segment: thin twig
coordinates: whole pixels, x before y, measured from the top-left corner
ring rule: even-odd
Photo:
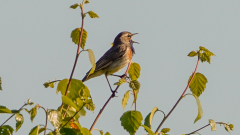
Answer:
[[[83,106],[79,109],[80,110],[76,112],[72,117],[70,120],[69,118],[69,121],[64,124],[61,128],[67,125],[71,120],[71,119],[77,115],[75,114],[79,114],[77,113],[82,110],[81,109],[86,105],[84,103]]]
[[[47,125],[47,119],[48,121],[47,117],[48,119],[48,114],[47,110],[43,107],[39,105],[37,106],[41,108],[44,110],[46,114],[46,119],[45,126],[44,135],[46,135]]]
[[[100,108],[100,110],[92,125],[89,130],[90,132],[94,129],[93,128],[101,114],[109,102],[115,95],[115,94],[120,86],[119,84],[112,93],[108,99],[103,106],[101,110]],[[131,60],[128,65],[127,69],[122,78],[122,79],[127,75],[129,68],[131,64]]]
[[[0,127],[1,127],[8,121],[15,115],[15,113],[11,115]],[[26,103],[17,111],[21,111],[24,106],[29,105]]]
[[[198,131],[199,131],[208,126],[210,126],[210,124],[208,124],[190,133],[184,135],[190,135],[196,133]],[[220,122],[216,122],[216,124],[225,124],[227,123]]]
[[[84,0],[83,0],[81,8],[82,19],[81,32],[80,30],[79,42],[76,54],[76,56],[72,71],[69,79],[69,82],[68,82],[65,94],[65,97],[67,95],[71,82],[73,76],[77,63],[80,52],[80,48],[81,44],[83,31],[84,21],[84,14],[83,10]],[[62,103],[61,110],[62,112],[63,106],[63,105]],[[66,112],[63,117],[64,118],[66,114]]]
[[[163,118],[165,119],[163,119],[158,127],[155,132],[156,134],[158,132],[160,128],[163,124],[165,121],[173,111],[176,107],[183,97],[188,88],[194,77],[196,73],[199,63],[200,58],[198,55],[198,60],[196,66],[195,71],[194,71],[190,80],[184,91],[178,100],[170,111],[167,115],[167,116]]]

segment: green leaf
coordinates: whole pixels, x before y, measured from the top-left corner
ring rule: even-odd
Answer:
[[[129,132],[131,134],[129,135],[134,135],[135,133],[138,129],[141,124],[141,122],[143,119],[141,113],[138,111],[128,111],[126,112],[122,115],[120,119],[121,123],[121,124],[125,130]]]
[[[229,124],[223,124],[225,128],[226,131],[230,133],[230,129],[228,125]]]
[[[1,106],[0,104],[0,113],[12,113],[11,110],[10,110],[4,106]]]
[[[129,97],[129,92],[131,90],[129,90],[127,91],[126,91],[122,100],[122,104],[123,110],[124,112],[125,107],[127,104]]]
[[[33,120],[37,114],[37,105],[34,107],[29,111],[31,122],[33,122]]]
[[[48,88],[50,86],[52,88],[54,88],[54,84],[56,84],[56,81],[52,81],[52,83],[49,79],[49,82],[45,82],[43,85],[46,87],[44,88]]]
[[[140,83],[136,80],[132,80],[134,81],[130,81],[129,86],[131,89],[135,90],[139,90],[140,88]]]
[[[85,4],[88,4],[90,2],[87,0],[85,0]]]
[[[216,126],[216,122],[214,120],[210,119],[209,118],[209,123],[211,127],[211,131],[216,131],[217,130]]]
[[[212,52],[205,48],[201,46],[199,47],[200,51],[204,51],[201,53],[200,52],[200,56],[199,54],[201,62],[205,62],[206,60],[210,65],[211,57],[211,56],[215,56],[214,55]]]
[[[95,105],[93,104],[92,99],[88,99],[88,100],[85,105],[86,109],[90,110],[90,111],[94,112],[95,108]]]
[[[19,110],[11,110],[12,114],[16,114],[20,112]]]
[[[48,117],[48,119],[55,128],[55,129],[59,129],[59,128],[61,124],[62,119],[61,112],[56,110],[50,110],[48,113],[47,119]]]
[[[157,106],[156,108],[155,106],[150,113],[146,116],[144,121],[144,125],[150,128],[151,129],[152,120],[154,115],[158,110]]]
[[[189,57],[193,57],[198,55],[198,53],[194,51],[191,51],[188,55]]]
[[[54,131],[50,132],[46,135],[56,135]]]
[[[234,128],[234,125],[233,124],[229,124],[230,131],[231,129],[233,132]]]
[[[70,6],[70,8],[75,9],[80,5],[77,3],[75,4]]]
[[[137,99],[137,98],[139,91],[140,87],[140,83],[136,80],[132,80],[131,82],[130,80],[129,86],[132,90],[133,88],[133,92],[134,98],[132,106],[134,104]]]
[[[126,82],[126,80],[124,79],[119,79],[119,82],[114,83],[114,85],[118,85],[119,86]]]
[[[77,28],[73,30],[71,34],[72,41],[76,44],[78,45],[79,44],[79,40],[80,36],[81,28]],[[84,49],[86,41],[87,41],[87,32],[84,28],[83,31],[81,43],[81,48]]]
[[[4,125],[0,127],[0,134],[3,135],[12,135],[14,130],[11,126],[7,125]]]
[[[148,133],[150,135],[155,135],[153,131],[147,126],[145,125],[140,125],[145,128],[145,129]]]
[[[140,65],[137,63],[132,62],[128,71],[129,76],[131,79],[132,80],[138,80],[136,79],[140,77],[140,73],[141,69]]]
[[[92,135],[88,129],[86,128],[80,128],[80,133],[81,131],[80,135]]]
[[[150,113],[145,117],[144,124],[144,125],[150,128],[151,129],[150,117],[151,113]]]
[[[2,90],[2,85],[1,76],[0,79],[0,90]]]
[[[151,112],[150,115],[149,119],[150,125],[152,124],[152,120],[154,115],[158,110],[158,108],[156,107],[154,107]],[[151,128],[151,127],[150,126],[150,128]]]
[[[99,17],[95,12],[91,11],[87,12],[90,17],[93,18],[99,18]]]
[[[39,134],[45,130],[45,127],[41,128],[40,128],[38,132],[39,132]]]
[[[66,128],[61,128],[60,131],[61,135],[77,135],[77,133],[75,133],[74,129]]]
[[[212,56],[214,56],[214,54],[210,51],[204,47],[200,46],[199,48],[200,50],[210,54]]]
[[[164,128],[160,131],[163,133],[164,133],[164,134],[169,132],[170,130],[170,128]]]
[[[103,135],[103,131],[99,129],[95,128],[92,130],[96,130],[99,131],[100,134]]]
[[[96,65],[95,58],[93,51],[91,49],[87,49],[89,56],[90,63],[92,64],[92,67],[89,73],[88,72],[88,76],[93,73],[94,73]]]
[[[199,97],[205,89],[206,87],[206,83],[208,82],[206,77],[202,74],[200,73],[196,73],[193,79],[192,80],[192,81],[189,87],[193,94],[194,94]],[[188,83],[192,77],[192,74],[189,78]]]
[[[198,115],[195,120],[194,123],[195,123],[200,119],[202,118],[203,114],[202,106],[198,97],[194,94],[193,95],[195,98],[197,103],[198,109]]]
[[[76,101],[76,98],[89,97],[91,97],[89,90],[82,82],[81,80],[73,79],[72,79],[68,92],[67,97],[71,99],[72,101]],[[64,79],[62,80],[58,83],[57,92],[58,93],[60,91],[62,95],[65,95],[66,87],[67,89],[68,79]]]
[[[78,108],[81,108],[84,104],[82,99],[78,98],[77,97],[76,101],[78,105]]]
[[[22,115],[23,114],[16,114],[15,121],[16,119],[16,132],[17,132],[19,128],[20,128],[23,123],[24,119]]]
[[[77,110],[74,108],[70,106],[68,110],[66,110],[67,106],[63,106],[65,107],[63,109],[65,114],[65,110],[67,112],[66,116],[67,117],[61,121],[66,121],[70,120],[66,118],[69,118],[72,119],[72,116],[74,120],[78,120],[81,115],[81,112],[80,114],[81,110],[80,112],[76,114]]]
[[[68,105],[69,105],[75,108],[76,109],[78,109],[77,105],[69,98],[66,96],[62,96],[62,103]]]
[[[112,135],[108,132],[107,132],[103,135]]]
[[[40,125],[38,125],[33,128],[31,130],[29,134],[30,135],[38,135],[39,133],[39,129]]]

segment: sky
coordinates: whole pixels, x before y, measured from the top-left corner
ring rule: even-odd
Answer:
[[[86,16],[84,27],[88,33],[88,37],[85,48],[92,49],[97,60],[109,49],[111,44],[118,33],[125,31],[140,33],[132,38],[141,44],[134,44],[136,53],[131,61],[141,64],[141,74],[139,80],[141,86],[137,102],[137,109],[145,118],[155,106],[167,114],[179,98],[186,86],[189,77],[194,70],[197,62],[197,57],[188,57],[187,54],[193,50],[198,50],[200,46],[206,47],[217,56],[212,57],[211,64],[201,62],[197,70],[209,79],[205,90],[200,98],[203,110],[203,117],[194,124],[198,109],[194,96],[186,96],[179,104],[162,127],[172,129],[168,134],[175,135],[189,133],[208,124],[209,119],[219,122],[233,123],[235,127],[231,135],[237,135],[240,131],[239,105],[240,101],[239,82],[240,70],[239,54],[240,46],[240,0],[187,0],[131,1],[127,0],[115,1],[98,1],[90,0],[90,4],[84,5],[84,12],[92,10],[98,14],[100,18],[94,19]],[[2,91],[0,91],[0,105],[6,106],[10,109],[19,109],[30,97],[32,102],[49,109],[56,109],[61,103],[61,94],[56,94],[56,88],[44,88],[43,83],[49,80],[69,78],[74,61],[77,47],[71,40],[70,35],[72,30],[81,26],[80,10],[75,10],[68,8],[73,4],[82,2],[77,0],[59,1],[55,0],[49,1],[34,1],[30,0],[14,1],[0,1],[0,76],[2,80]],[[129,88],[127,83],[118,89],[117,97],[112,99],[94,127],[113,134],[128,134],[121,125],[120,116],[126,111],[135,109],[130,105],[133,99],[131,96],[124,112],[121,103],[124,94]],[[86,116],[79,119],[82,126],[89,129],[97,114],[111,93],[103,75],[85,82],[90,90],[96,108],[94,113],[89,111]],[[36,117],[32,123],[28,114],[23,110],[24,122],[21,128],[14,135],[28,134],[31,128],[39,124],[45,124],[45,114],[43,110],[39,109]],[[86,51],[80,55],[76,69],[73,77],[81,80],[91,67]],[[224,126],[217,125],[217,131],[213,131],[208,127],[200,131],[201,134],[221,135],[230,134],[225,131]],[[159,111],[154,116],[151,130],[155,131],[163,117]],[[0,114],[0,123],[4,122],[10,115],[5,114]],[[13,118],[5,124],[15,127],[15,119]],[[147,134],[141,126],[136,135]],[[111,85],[119,80],[115,77],[109,77]],[[94,130],[92,135],[99,135],[98,131]],[[116,74],[123,74],[126,67]],[[48,128],[53,129],[50,122]],[[191,93],[189,89],[186,93]]]

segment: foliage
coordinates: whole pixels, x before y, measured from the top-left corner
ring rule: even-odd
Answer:
[[[91,70],[86,74],[90,75],[95,72],[96,64],[94,53],[91,49],[85,49],[88,34],[83,25],[84,19],[88,14],[90,18],[100,18],[94,11],[83,12],[83,8],[84,4],[88,4],[90,0],[83,0],[83,3],[77,3],[70,6],[70,9],[81,9],[82,25],[80,28],[75,28],[71,33],[72,42],[77,45],[77,50],[75,62],[70,77],[65,79],[50,81],[46,82],[43,84],[45,88],[56,88],[56,93],[61,93],[61,105],[53,109],[47,109],[37,104],[29,110],[25,107],[35,104],[29,100],[18,110],[11,110],[4,106],[0,105],[0,113],[11,114],[10,118],[5,121],[0,127],[0,134],[9,135],[13,134],[14,129],[5,123],[15,115],[16,125],[15,133],[21,128],[24,120],[21,110],[25,110],[29,115],[32,123],[37,114],[38,109],[43,109],[46,114],[46,125],[39,124],[35,126],[29,131],[29,135],[39,135],[42,131],[46,135],[47,130],[50,130],[47,135],[91,135],[91,130],[98,130],[101,135],[110,135],[110,132],[105,132],[99,129],[93,129],[95,123],[100,116],[108,102],[114,97],[117,90],[122,84],[128,83],[129,88],[123,96],[122,103],[123,111],[125,110],[131,93],[133,96],[133,104],[135,105],[135,109],[124,112],[122,116],[120,117],[121,125],[130,135],[135,135],[140,126],[144,128],[147,134],[154,135],[158,134],[165,135],[170,132],[170,128],[162,128],[160,132],[159,131],[162,125],[167,119],[178,104],[185,96],[190,94],[185,94],[189,87],[197,103],[198,110],[198,114],[194,122],[195,123],[203,117],[203,111],[201,103],[199,99],[200,95],[205,91],[208,80],[202,73],[196,72],[198,67],[199,61],[211,63],[211,57],[215,56],[211,51],[204,47],[200,46],[198,51],[192,51],[187,55],[190,57],[198,57],[196,68],[195,70],[189,78],[187,87],[171,110],[167,115],[156,107],[154,107],[144,120],[144,124],[142,124],[143,117],[140,111],[136,110],[137,103],[137,99],[140,89],[141,84],[138,80],[140,77],[141,68],[139,64],[135,62],[130,62],[130,67],[129,68],[119,81],[115,83],[116,88],[103,107],[96,118],[90,129],[81,126],[78,118],[86,116],[88,111],[95,112],[95,106],[89,89],[81,80],[72,78],[77,62],[81,52],[88,52],[89,60],[92,66]],[[225,130],[230,133],[234,128],[235,125],[221,122],[216,122],[209,118],[209,124],[189,134],[194,134],[205,127],[210,125],[212,131],[217,131],[216,124],[224,125]],[[156,112],[162,112],[164,115],[163,119],[154,133],[152,130],[152,122]],[[51,123],[54,129],[48,129],[47,126],[47,120]],[[0,76],[0,90],[2,90],[2,82]]]

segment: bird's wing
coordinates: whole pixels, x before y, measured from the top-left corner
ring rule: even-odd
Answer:
[[[95,72],[96,72],[103,69],[107,67],[115,60],[116,60],[121,57],[126,53],[126,46],[114,46],[108,50],[96,63],[96,65]]]

